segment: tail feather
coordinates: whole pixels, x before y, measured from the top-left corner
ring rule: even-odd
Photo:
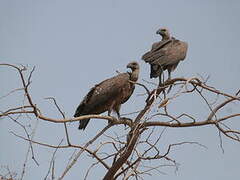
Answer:
[[[86,119],[79,121],[79,125],[78,129],[80,130],[84,130],[89,122],[90,119]]]
[[[74,117],[78,117],[82,115],[86,115],[86,113],[84,113],[84,109],[85,105],[83,102],[82,104],[80,104],[76,110],[75,115],[74,113]],[[84,130],[89,122],[90,119],[86,119],[79,121],[79,125],[78,129],[83,130]]]
[[[156,78],[160,76],[162,72],[162,71],[159,65],[151,65],[150,79],[151,78]]]

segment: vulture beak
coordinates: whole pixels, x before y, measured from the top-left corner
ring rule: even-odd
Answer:
[[[161,29],[157,30],[156,34],[160,34],[161,36]]]
[[[126,66],[128,68],[132,68],[132,64],[130,63]]]

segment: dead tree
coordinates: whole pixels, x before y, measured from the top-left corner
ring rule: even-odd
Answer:
[[[34,70],[34,67],[27,75],[27,70],[25,66],[17,66],[10,64],[0,64],[3,68],[12,68],[16,70],[19,76],[22,85],[19,89],[13,90],[7,95],[0,97],[3,100],[5,96],[9,96],[16,91],[22,91],[26,101],[21,105],[1,111],[0,118],[7,118],[18,124],[23,130],[26,136],[22,136],[14,132],[11,133],[18,137],[29,142],[29,148],[28,153],[32,155],[32,159],[38,166],[38,163],[34,155],[33,144],[55,149],[51,160],[46,178],[57,179],[63,179],[69,171],[78,160],[81,155],[85,152],[96,161],[90,166],[85,175],[85,180],[91,172],[91,169],[96,166],[101,166],[105,168],[105,173],[102,178],[106,180],[117,179],[126,179],[133,178],[137,179],[141,178],[145,175],[150,174],[154,171],[161,173],[162,166],[171,166],[177,169],[178,165],[169,155],[173,147],[185,144],[193,144],[203,147],[199,142],[185,141],[173,144],[169,144],[164,153],[159,149],[158,144],[166,128],[182,128],[204,126],[213,126],[219,131],[220,145],[222,141],[222,135],[234,141],[240,142],[240,130],[230,127],[231,122],[240,116],[240,112],[225,114],[221,113],[221,110],[229,106],[234,102],[239,104],[240,98],[240,90],[236,90],[235,94],[229,94],[208,85],[206,80],[197,77],[189,78],[177,78],[165,81],[163,86],[155,85],[153,89],[149,90],[150,82],[144,81],[144,83],[135,83],[143,88],[144,92],[145,100],[143,109],[134,113],[135,118],[122,117],[121,120],[111,116],[97,115],[86,115],[75,118],[67,118],[57,103],[56,99],[51,97],[46,99],[51,100],[62,116],[62,119],[53,118],[44,116],[41,109],[37,106],[29,92],[29,88]],[[62,141],[56,145],[35,141],[19,118],[23,114],[31,115],[38,119],[52,123],[59,123],[63,124],[66,141]],[[99,132],[95,137],[91,139],[82,146],[78,144],[72,144],[69,137],[67,123],[82,120],[88,118],[93,118],[112,122]],[[207,118],[200,117],[196,118],[191,114],[183,112],[177,115],[168,110],[168,106],[182,95],[199,96],[209,111]],[[77,148],[78,150],[71,159],[69,163],[61,174],[56,175],[54,170],[55,154],[58,149],[66,148]],[[125,131],[120,134],[106,134],[108,130],[117,125],[125,125]],[[153,166],[145,166],[146,161],[155,161],[157,165]],[[209,94],[216,95],[214,102],[210,102],[208,98]],[[111,147],[111,152],[105,152],[106,146]],[[158,127],[164,127],[161,133],[157,132]],[[25,168],[24,166],[22,172],[20,179],[23,179]],[[95,141],[104,138],[109,140],[101,141]],[[162,160],[169,164],[161,164]]]

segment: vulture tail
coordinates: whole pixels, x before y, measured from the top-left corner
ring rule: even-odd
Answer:
[[[150,79],[151,78],[156,78],[160,76],[162,72],[161,67],[158,65],[151,65]]]
[[[89,114],[88,107],[89,106],[86,106],[89,100],[92,96],[94,92],[95,88],[92,88],[89,92],[84,98],[83,100],[77,108],[75,112],[74,117],[78,117],[80,116]],[[80,129],[84,130],[89,122],[90,118],[88,119],[86,119],[79,121],[79,125],[78,129],[79,129],[82,130]]]
[[[74,117],[78,117],[82,115],[87,115],[83,113],[85,105],[84,103],[82,104],[80,104],[77,109],[74,115]],[[79,129],[82,130],[80,129],[84,130],[89,122],[90,119],[86,119],[79,121],[79,125],[78,129]]]
[[[80,129],[84,130],[89,122],[90,119],[83,119],[85,120],[81,120],[79,123],[79,125],[78,129],[79,129],[82,130]]]

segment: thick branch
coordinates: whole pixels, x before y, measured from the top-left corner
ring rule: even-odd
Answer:
[[[116,173],[122,166],[126,161],[131,154],[136,143],[138,139],[140,133],[139,130],[137,130],[132,137],[125,150],[123,153],[108,171],[106,175],[105,175],[103,179],[106,180],[108,180],[113,179],[113,178]]]

